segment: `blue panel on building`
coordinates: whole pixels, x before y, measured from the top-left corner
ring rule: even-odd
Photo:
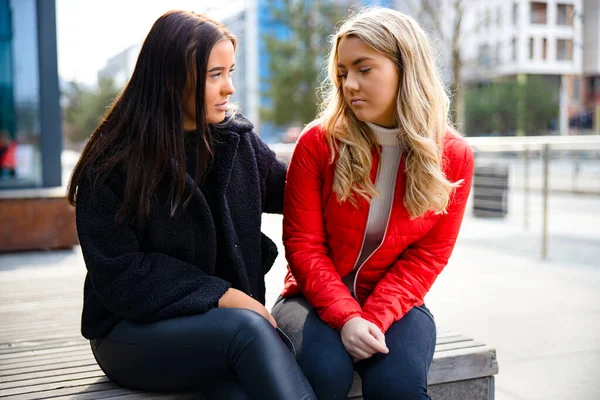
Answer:
[[[270,56],[264,39],[266,35],[280,39],[290,39],[290,31],[288,27],[279,23],[273,19],[273,11],[284,7],[285,3],[280,0],[258,0],[258,20],[259,42],[258,47],[259,51],[260,107],[265,108],[270,108],[272,104],[272,100],[264,94],[269,91],[270,86],[268,81],[270,77],[269,62]],[[262,122],[260,133],[264,140],[271,142],[278,140],[279,134],[282,129],[275,126],[273,124]],[[394,0],[364,0],[360,1],[345,1],[354,7],[374,5],[393,8],[394,4]]]

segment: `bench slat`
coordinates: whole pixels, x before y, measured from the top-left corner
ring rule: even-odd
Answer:
[[[436,345],[435,352],[440,353],[449,351],[457,349],[470,348],[484,346],[484,344],[473,340],[468,341],[454,342]]]
[[[114,388],[118,388],[119,386],[111,382],[107,377],[103,376],[102,377],[98,377],[68,381],[62,381],[50,383],[28,386],[7,389],[2,391],[2,395],[8,396],[9,395],[24,394],[47,391],[50,390],[68,388],[73,388],[83,386],[88,386],[94,384],[105,383]]]
[[[111,382],[103,382],[101,383],[94,383],[73,387],[69,387],[43,390],[39,391],[35,391],[10,395],[6,397],[2,397],[2,400],[33,400],[53,398],[60,396],[68,396],[72,399],[75,394],[78,399],[81,393],[101,393],[112,389],[116,389],[125,392],[133,393],[131,390],[121,388]],[[99,397],[91,397],[95,399]]]
[[[455,343],[467,341],[471,341],[474,339],[461,335],[458,336],[457,336],[437,338],[436,345],[437,346],[442,345],[440,344]]]
[[[12,382],[25,381],[32,379],[37,379],[58,376],[64,376],[87,372],[101,371],[98,365],[82,365],[84,366],[77,365],[77,366],[69,368],[63,366],[59,367],[54,366],[54,369],[49,369],[42,371],[36,371],[14,374],[4,376],[0,376],[0,384]]]
[[[126,398],[132,395],[140,396],[140,394],[128,389],[120,388],[118,389],[111,389],[93,392],[89,393],[85,391],[78,392],[67,395],[61,395],[57,397],[52,397],[52,400],[64,400],[68,399],[71,400],[75,397],[77,400],[102,399],[113,399]],[[147,395],[146,399],[160,398],[163,396],[157,395],[155,396],[154,392],[151,396]]]
[[[83,353],[72,355],[64,356],[66,357],[49,358],[41,360],[37,360],[37,359],[24,362],[15,363],[11,364],[0,364],[0,371],[10,371],[14,368],[26,368],[33,367],[56,364],[63,362],[79,362],[86,363],[91,361],[96,363],[96,361],[90,351],[90,354]]]
[[[64,331],[59,333],[50,332],[46,332],[42,334],[32,335],[28,338],[16,338],[12,339],[4,335],[0,336],[0,344],[5,345],[10,345],[14,343],[28,342],[32,342],[46,340],[64,339],[67,340],[77,336],[82,336],[76,333],[78,331],[72,330],[66,331],[62,330]]]
[[[43,335],[49,338],[73,337],[73,332],[79,329],[73,328],[70,333],[63,330],[56,329],[47,331],[47,335],[41,331],[37,332],[33,332],[29,334],[21,334],[1,335],[0,343],[9,343],[12,341],[21,340],[25,341],[38,340]]]
[[[88,353],[83,351],[70,354],[62,355],[47,355],[26,359],[28,360],[10,360],[10,363],[6,362],[0,363],[0,370],[9,370],[13,368],[19,368],[25,366],[29,366],[49,364],[59,362],[71,361],[80,360],[94,359],[94,358],[90,350]]]
[[[70,383],[71,382],[92,378],[104,378],[105,375],[99,368],[91,371],[76,373],[70,373],[66,372],[62,374],[52,376],[5,382],[6,383],[0,383],[0,390],[12,389],[13,388],[22,388],[35,387],[48,384]]]
[[[74,333],[69,334],[71,335],[63,335],[63,337],[53,338],[42,337],[34,340],[22,340],[18,339],[13,341],[9,343],[0,343],[0,349],[18,348],[25,347],[38,347],[48,345],[68,343],[74,341],[83,341],[85,340],[80,334]]]
[[[36,372],[40,372],[66,369],[72,368],[76,368],[92,366],[98,367],[96,361],[92,358],[78,360],[62,362],[54,362],[41,365],[29,366],[18,368],[14,368],[2,371],[0,371],[0,377],[5,377]]]
[[[434,359],[428,377],[428,383],[435,384],[470,379],[494,375],[498,373],[498,367],[495,349],[485,345],[473,348],[466,348],[456,349],[434,354]]]
[[[0,354],[0,362],[4,362],[4,360],[14,359],[18,359],[31,357],[35,357],[43,355],[57,354],[57,353],[61,354],[79,351],[83,349],[89,349],[90,344],[80,344],[76,345],[72,345],[64,348],[54,348],[39,350],[30,350],[13,353],[5,354]]]
[[[155,395],[154,393],[150,394],[146,393],[134,393],[132,394],[113,397],[103,397],[106,398],[122,400],[137,400],[141,399],[148,400],[149,398],[154,399],[172,399],[176,398],[178,400],[197,399],[201,398],[201,399],[205,398],[197,393],[179,393],[175,394],[171,393]],[[78,395],[78,400],[80,398]]]
[[[20,352],[27,351],[33,347],[35,347],[35,351],[56,348],[66,348],[75,345],[79,345],[84,344],[81,340],[75,339],[69,341],[59,341],[59,340],[43,344],[29,344],[37,342],[30,342],[16,343],[12,346],[8,347],[10,345],[0,345],[0,355],[7,354],[16,353]]]
[[[43,332],[62,327],[64,331],[65,330],[69,330],[72,328],[78,329],[78,322],[70,320],[54,320],[50,321],[40,321],[33,323],[25,324],[12,327],[8,327],[0,329],[0,336],[8,335],[8,334],[20,332],[26,333],[32,331],[36,331]]]

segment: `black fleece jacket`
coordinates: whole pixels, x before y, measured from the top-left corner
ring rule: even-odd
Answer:
[[[274,243],[260,231],[262,212],[282,213],[286,168],[253,131],[253,125],[241,115],[237,115],[226,131],[218,135],[213,166],[204,185],[195,192],[189,205],[171,217],[168,202],[157,200],[153,202],[148,220],[143,229],[134,228],[132,224],[115,222],[115,216],[123,201],[123,176],[113,175],[92,192],[90,182],[84,178],[79,184],[76,200],[77,229],[87,270],[84,288],[84,301],[81,327],[83,336],[89,339],[105,336],[121,319],[142,323],[205,312],[217,306],[219,299],[230,286],[240,290],[264,304],[265,298],[264,276],[271,267],[277,255],[277,249]],[[193,179],[188,173],[186,187],[189,193],[193,186]]]

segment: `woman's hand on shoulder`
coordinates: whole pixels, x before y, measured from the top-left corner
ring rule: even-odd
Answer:
[[[270,322],[273,327],[276,328],[277,324],[274,318],[261,303],[239,290],[230,287],[219,300],[218,305],[219,308],[243,308],[257,312]]]
[[[387,354],[389,351],[385,343],[385,336],[376,325],[360,317],[354,317],[346,322],[342,328],[341,333],[342,343],[355,362],[361,360],[369,358],[377,352]]]

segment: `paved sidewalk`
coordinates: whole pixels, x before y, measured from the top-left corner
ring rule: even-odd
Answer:
[[[600,229],[600,197],[554,196],[550,203],[550,243],[548,260],[542,261],[539,256],[540,199],[532,196],[530,230],[523,230],[520,211],[521,198],[511,195],[511,215],[505,220],[480,220],[467,215],[459,241],[450,263],[440,276],[426,300],[439,325],[475,338],[497,348],[500,370],[496,383],[496,400],[563,400],[600,398],[600,381],[597,376],[600,369]],[[33,286],[41,285],[46,277],[65,276],[65,281],[82,282],[85,271],[80,248],[67,251],[42,252],[0,255],[0,290],[9,290],[12,282],[30,281]],[[281,254],[267,278],[268,306],[272,304],[281,290],[286,263]],[[267,215],[264,219],[264,231],[280,244],[281,232],[281,216]],[[0,304],[0,311],[12,313],[18,309],[18,304]]]

